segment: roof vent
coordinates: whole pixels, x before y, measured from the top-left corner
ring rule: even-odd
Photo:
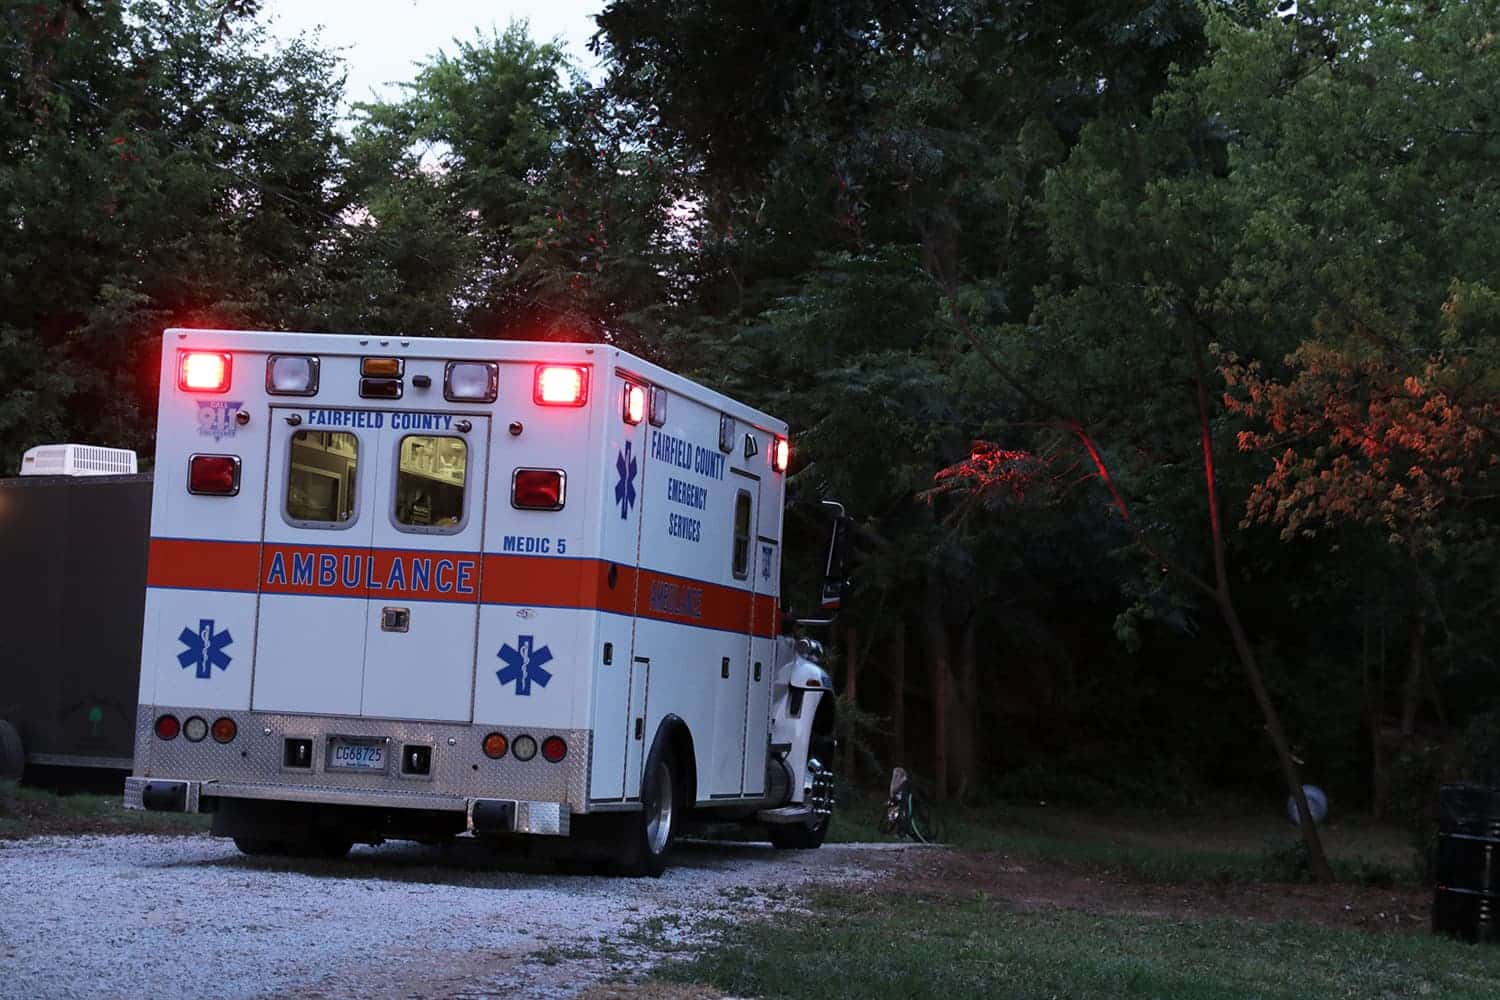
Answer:
[[[20,476],[90,476],[135,474],[137,470],[136,453],[131,450],[79,444],[38,445],[25,452],[21,463]]]

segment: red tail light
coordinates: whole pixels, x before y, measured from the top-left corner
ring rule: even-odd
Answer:
[[[588,368],[580,366],[560,366],[542,365],[536,369],[534,399],[536,403],[546,405],[583,406],[587,399]]]
[[[539,510],[559,510],[565,505],[565,474],[559,470],[517,469],[513,476],[512,506],[518,509]]]
[[[156,735],[163,740],[173,740],[181,730],[179,721],[175,716],[168,714],[164,714],[156,719],[154,727]]]
[[[190,493],[202,495],[231,496],[238,494],[240,479],[240,459],[235,456],[213,455],[193,455],[190,460],[190,468],[188,489]]]
[[[185,391],[222,393],[229,389],[232,364],[232,356],[228,353],[187,351],[179,353],[179,387]]]
[[[541,752],[544,758],[550,762],[559,762],[566,756],[567,750],[566,742],[560,737],[554,735],[546,738],[541,745]]]

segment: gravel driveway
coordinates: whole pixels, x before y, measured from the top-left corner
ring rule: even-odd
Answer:
[[[478,843],[439,848],[402,843],[356,850],[340,862],[242,857],[229,841],[198,837],[114,836],[36,839],[0,844],[0,994],[8,998],[130,995],[343,997],[568,996],[601,979],[625,977],[654,963],[665,952],[704,939],[714,918],[751,918],[785,908],[794,890],[813,883],[869,879],[873,871],[859,860],[884,846],[837,845],[810,852],[777,852],[765,845],[680,844],[674,867],[660,880],[567,876],[546,865],[499,861]]]

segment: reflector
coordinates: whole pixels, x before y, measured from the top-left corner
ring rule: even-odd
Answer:
[[[240,470],[240,460],[237,456],[215,455],[192,455],[190,461],[188,491],[195,495],[234,496],[239,492]]]
[[[773,469],[779,472],[785,472],[788,466],[790,453],[788,439],[777,437],[771,450],[771,462]]]
[[[505,755],[507,748],[507,740],[503,735],[497,732],[492,732],[485,737],[482,743],[483,752],[492,759],[499,759]]]
[[[647,395],[645,388],[637,385],[626,384],[624,392],[624,420],[630,424],[639,424],[646,416]]]
[[[534,394],[534,399],[537,404],[583,406],[587,397],[587,368],[575,366],[544,366],[537,367]]]
[[[448,401],[467,401],[492,402],[497,398],[498,376],[498,364],[486,362],[454,362],[446,364],[444,394]]]
[[[566,756],[567,750],[566,742],[560,737],[554,735],[546,738],[541,745],[541,751],[544,758],[550,762],[559,762]]]
[[[267,361],[266,387],[269,394],[314,396],[318,389],[319,359],[313,356],[271,355]]]
[[[189,351],[179,353],[179,388],[187,391],[206,392],[225,392],[229,388],[232,358],[229,353]]]
[[[565,504],[565,476],[561,470],[536,469],[516,469],[513,475],[512,506],[518,509],[537,510],[560,510]]]

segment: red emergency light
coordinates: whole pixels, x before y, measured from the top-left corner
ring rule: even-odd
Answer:
[[[774,470],[780,472],[785,472],[788,466],[790,453],[789,443],[786,438],[778,437],[774,442],[770,451],[771,463]]]
[[[579,366],[540,365],[536,370],[534,397],[535,402],[542,405],[583,406],[587,399],[587,368]]]
[[[562,470],[540,469],[516,469],[513,475],[512,506],[518,509],[551,511],[563,509],[565,500],[565,478]]]
[[[229,389],[232,363],[232,357],[229,353],[213,352],[185,351],[179,353],[179,388],[186,391],[223,393]]]
[[[633,425],[638,424],[645,418],[647,406],[647,393],[644,387],[632,384],[626,384],[624,394],[624,408],[623,417],[626,422]]]
[[[190,457],[188,492],[196,495],[233,496],[239,492],[241,460],[235,456],[197,454]]]

